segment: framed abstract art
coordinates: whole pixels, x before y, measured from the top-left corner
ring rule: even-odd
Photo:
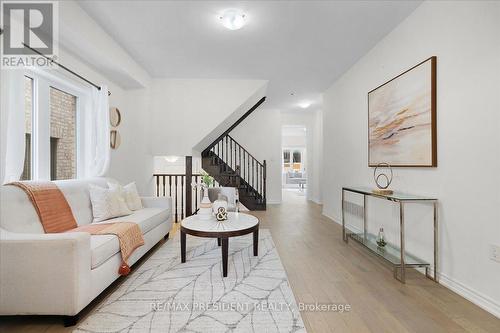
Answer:
[[[437,167],[436,116],[436,57],[433,56],[397,76],[368,93],[368,155],[369,166],[373,167],[381,163],[387,163],[394,167]]]

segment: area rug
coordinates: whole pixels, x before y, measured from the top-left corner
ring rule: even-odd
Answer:
[[[187,236],[187,261],[183,265],[180,261],[180,248],[179,235],[171,239],[160,248],[145,262],[131,273],[120,287],[106,298],[78,327],[74,332],[306,332],[284,269],[269,231],[265,229],[259,231],[259,257],[253,257],[252,234],[229,239],[228,277],[222,278],[221,251],[215,239],[210,239]]]

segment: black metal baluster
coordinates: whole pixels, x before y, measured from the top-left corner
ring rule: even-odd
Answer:
[[[256,181],[257,181],[256,185],[257,195],[259,192],[259,164],[257,161],[256,166]]]
[[[266,202],[266,187],[267,169],[266,160],[264,160],[263,163],[263,186],[264,184],[263,193],[263,197],[264,205]]]
[[[229,160],[229,137],[227,136],[225,137],[226,143],[226,148],[225,159],[224,161],[227,167]]]
[[[255,174],[255,161],[252,157],[252,186],[255,190],[255,176],[254,178]]]

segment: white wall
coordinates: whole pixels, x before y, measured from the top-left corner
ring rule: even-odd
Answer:
[[[297,128],[293,130],[297,132],[298,133],[285,133],[287,132],[282,130],[282,146],[285,147],[301,147],[305,148],[307,143],[306,136],[307,135],[305,127],[297,127]]]
[[[312,128],[311,139],[312,144],[310,148],[312,156],[312,164],[309,164],[309,168],[312,172],[312,176],[309,182],[310,182],[311,187],[308,192],[308,199],[320,204],[323,202],[323,188],[322,184],[323,178],[323,157],[324,159],[323,150],[323,112],[320,110],[315,113],[311,127]]]
[[[175,174],[184,174],[186,169],[185,168],[185,157],[176,156],[178,159],[174,161],[169,161],[164,158],[167,156],[154,156],[154,173]],[[201,173],[202,169],[202,161],[201,157],[192,157],[192,170],[193,174],[197,174]]]
[[[192,155],[196,145],[202,147],[199,152],[205,148],[242,115],[256,103],[263,95],[267,86],[267,81],[257,80],[223,80],[201,79],[153,79],[151,98],[151,129],[152,149],[153,155],[172,155],[181,156]],[[220,131],[216,132],[213,130],[220,127]]]
[[[307,171],[307,199],[318,203],[322,203],[322,185],[321,187],[322,167],[322,146],[323,142],[322,131],[322,110],[317,110],[315,111],[291,112],[282,113],[281,122],[282,126],[304,126],[306,129],[306,133]]]
[[[125,183],[136,181],[137,186],[140,193],[146,195],[150,195],[154,192],[153,175],[153,157],[151,153],[149,130],[149,120],[148,113],[149,97],[148,90],[144,89],[123,91],[121,96],[117,96],[115,104],[120,110],[122,117],[122,121],[118,128],[121,135],[121,146],[117,149],[111,151],[111,162],[109,175]]]
[[[437,69],[438,167],[430,169],[416,168],[400,168],[395,170],[396,177],[392,187],[407,192],[436,196],[440,201],[439,255],[441,282],[500,317],[500,263],[489,260],[489,244],[500,244],[500,97],[500,2],[425,2],[393,31],[360,60],[324,94],[324,213],[339,222],[341,214],[341,187],[352,185],[373,185],[372,169],[367,167],[367,92],[430,56],[437,55]],[[423,228],[431,229],[431,208],[424,205],[409,210],[407,224],[410,229],[407,235],[418,251],[416,236],[430,235]],[[369,200],[370,225],[393,224],[397,221],[397,209],[378,202],[384,208],[376,209],[375,202]],[[428,256],[429,248],[423,250]]]
[[[282,198],[281,191],[281,116],[279,110],[259,108],[249,116],[237,127],[229,134],[256,158],[260,161],[266,160],[267,166],[267,204],[273,204],[280,203]]]

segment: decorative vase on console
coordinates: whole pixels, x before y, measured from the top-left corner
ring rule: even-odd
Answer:
[[[383,249],[387,244],[387,242],[385,238],[385,235],[383,227],[380,227],[380,229],[376,239],[376,242],[379,249]]]
[[[200,207],[197,214],[201,220],[209,220],[213,217],[212,210],[212,203],[209,198],[208,193],[208,188],[213,184],[214,178],[209,175],[203,171],[201,173],[201,182],[197,184],[198,183],[192,183],[193,188],[200,187],[203,194],[203,196],[200,202]]]

